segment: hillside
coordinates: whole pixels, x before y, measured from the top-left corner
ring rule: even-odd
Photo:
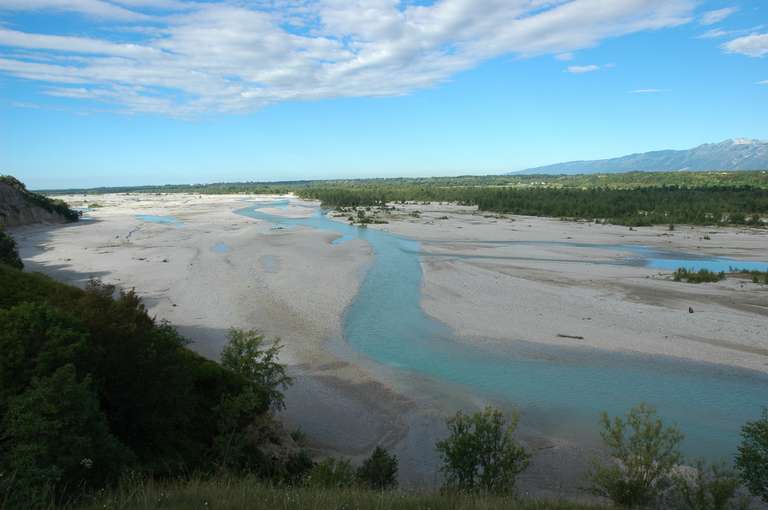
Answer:
[[[768,141],[745,139],[731,139],[718,143],[704,144],[688,150],[666,150],[632,154],[621,157],[599,160],[573,161],[532,168],[516,173],[531,174],[569,174],[614,173],[640,171],[648,172],[655,171],[714,171],[761,170],[768,169]]]
[[[78,213],[72,210],[63,202],[59,200],[54,200],[28,190],[25,185],[13,177],[9,176],[0,176],[0,227],[12,227],[35,223],[60,223],[77,221],[79,217]]]

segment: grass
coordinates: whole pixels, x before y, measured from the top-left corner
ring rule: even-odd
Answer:
[[[674,274],[674,281],[678,282],[683,281],[696,284],[707,282],[718,282],[725,279],[725,272],[716,272],[705,269],[701,269],[698,271],[691,270],[684,268],[678,268]]]
[[[605,507],[592,506],[560,501],[541,501],[508,497],[459,494],[413,493],[401,491],[376,491],[360,489],[330,489],[299,487],[281,487],[266,485],[256,478],[244,477],[226,477],[207,480],[196,478],[186,481],[159,483],[151,481],[125,482],[112,492],[99,494],[78,506],[69,507],[74,510],[121,509],[141,510],[158,509],[184,510],[193,509],[235,510],[256,509],[339,510],[344,509],[407,510],[592,510]]]

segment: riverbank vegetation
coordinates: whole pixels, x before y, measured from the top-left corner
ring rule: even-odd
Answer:
[[[673,277],[674,281],[681,282],[693,283],[695,284],[709,282],[718,282],[723,280],[727,277],[724,272],[716,272],[705,269],[701,269],[697,271],[684,268],[679,268],[674,272]]]
[[[299,478],[313,463],[271,417],[271,410],[281,407],[280,388],[290,382],[275,359],[279,346],[266,344],[258,334],[233,331],[227,358],[222,366],[199,356],[187,349],[188,342],[169,324],[150,318],[134,291],[120,292],[95,280],[83,290],[56,282],[42,275],[25,273],[6,264],[0,264],[0,411],[0,503],[5,508],[37,508],[52,503],[64,503],[111,484],[129,470],[160,478],[172,478],[194,472],[211,473],[221,470],[255,473],[281,482]]]
[[[137,192],[172,193],[179,192],[220,194],[225,193],[294,193],[303,198],[320,200],[325,207],[336,208],[380,207],[389,203],[410,202],[447,202],[473,206],[487,212],[578,219],[634,226],[662,224],[738,225],[762,227],[768,214],[768,171],[745,172],[637,172],[622,174],[598,174],[569,176],[533,175],[437,177],[431,178],[402,178],[261,183],[220,183],[200,185],[103,188],[88,190],[60,190],[80,193]]]

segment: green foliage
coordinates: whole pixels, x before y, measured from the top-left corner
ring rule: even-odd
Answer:
[[[445,483],[447,488],[470,492],[475,491],[494,493],[512,493],[517,476],[528,466],[530,455],[513,438],[518,419],[516,414],[507,422],[499,410],[488,407],[484,411],[466,415],[460,411],[447,421],[449,437],[437,443],[436,447],[443,463],[441,470],[445,477]]]
[[[279,339],[274,340],[271,345],[265,346],[264,337],[255,331],[247,331],[232,329],[229,334],[228,343],[223,350],[221,356],[221,365],[254,384],[254,389],[263,393],[265,399],[266,407],[280,410],[285,408],[283,395],[281,390],[286,388],[292,383],[292,379],[286,374],[285,366],[278,362],[279,353],[281,349]]]
[[[372,489],[384,490],[393,488],[397,486],[398,460],[396,456],[387,452],[384,448],[377,446],[369,458],[367,458],[357,470],[357,478],[360,483]]]
[[[673,479],[675,494],[674,508],[681,510],[732,510],[748,508],[748,503],[743,499],[737,497],[737,491],[739,487],[739,480],[732,471],[722,464],[708,464],[698,461],[693,472],[680,471],[674,474]]]
[[[121,470],[131,459],[131,453],[109,431],[105,416],[100,409],[98,400],[91,387],[89,377],[78,382],[74,365],[68,364],[56,370],[50,377],[34,378],[28,389],[8,400],[2,428],[4,446],[0,471],[8,475],[5,484],[0,484],[1,491],[6,494],[6,501],[12,508],[37,508],[51,500],[62,501],[72,489],[81,490],[101,486],[118,475]]]
[[[743,425],[741,434],[742,438],[736,458],[736,465],[742,481],[752,494],[760,498],[768,504],[768,409],[763,409],[761,418]]]
[[[171,325],[151,319],[134,291],[116,293],[116,288],[94,281],[84,290],[61,284],[42,275],[26,273],[0,263],[0,424],[1,462],[19,462],[2,467],[5,494],[0,494],[0,503],[7,494],[10,473],[21,487],[15,485],[14,494],[34,494],[38,503],[44,493],[61,500],[77,497],[82,490],[107,484],[127,467],[167,477],[195,471],[209,471],[216,466],[255,467],[254,472],[279,473],[284,479],[307,470],[307,456],[298,452],[273,469],[272,459],[259,450],[260,443],[272,439],[258,423],[269,420],[267,410],[283,401],[277,390],[289,381],[276,358],[280,346],[261,348],[260,340],[248,333],[236,335],[240,342],[230,351],[250,358],[233,372],[186,349],[187,342]],[[231,449],[222,448],[222,437],[244,442]],[[90,459],[95,471],[84,471],[76,466],[83,459]]]
[[[629,507],[640,507],[652,504],[669,482],[672,471],[683,459],[678,448],[684,436],[675,426],[665,427],[653,408],[645,404],[640,404],[629,411],[625,418],[615,417],[612,421],[605,412],[601,418],[601,437],[610,451],[612,459],[609,463],[595,462],[589,474],[591,482],[591,490],[594,494],[608,498],[618,505]]]
[[[355,471],[349,460],[329,457],[316,464],[309,472],[305,482],[309,486],[323,488],[348,488],[355,485]]]
[[[74,318],[46,304],[38,303],[22,303],[9,309],[0,309],[0,351],[3,355],[0,359],[0,400],[4,401],[23,392],[35,378],[44,378],[50,376],[59,368],[71,364],[82,364],[90,341],[86,328]]]
[[[6,264],[14,268],[19,269],[23,269],[23,263],[19,256],[15,240],[1,229],[0,230],[0,264]]]
[[[673,277],[675,281],[679,282],[682,281],[695,284],[707,282],[718,282],[724,280],[726,277],[724,272],[716,272],[705,269],[701,269],[698,271],[691,270],[684,268],[678,268],[675,272]]]

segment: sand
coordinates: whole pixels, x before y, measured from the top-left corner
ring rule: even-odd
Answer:
[[[434,444],[445,433],[443,418],[459,408],[474,409],[488,402],[462,390],[382,367],[359,356],[341,341],[342,317],[372,260],[370,246],[359,240],[331,245],[337,235],[301,227],[279,230],[264,222],[232,213],[252,201],[280,198],[266,196],[169,194],[119,194],[63,197],[73,206],[97,203],[88,220],[68,225],[35,225],[12,230],[28,270],[44,272],[57,279],[82,286],[93,276],[126,289],[135,287],[153,316],[173,322],[201,354],[216,360],[230,327],[258,329],[270,338],[280,337],[285,347],[281,357],[297,382],[287,393],[287,410],[281,417],[291,427],[301,427],[318,452],[342,454],[358,460],[379,443],[400,456],[401,480],[412,485],[433,485],[439,482]],[[487,244],[479,241],[560,241],[590,243],[629,243],[752,260],[765,259],[768,252],[768,233],[756,230],[677,227],[673,232],[664,227],[638,229],[536,218],[483,215],[469,207],[408,204],[389,216],[389,224],[372,226],[417,239],[428,254],[422,257],[424,311],[454,329],[461,341],[503,343],[515,340],[675,357],[768,371],[768,337],[764,334],[768,307],[768,288],[733,278],[716,284],[689,285],[670,281],[669,273],[637,267],[593,263],[625,257],[625,252],[568,246]],[[581,477],[594,450],[524,428],[521,436],[535,454],[533,463],[522,479],[521,490],[532,495],[576,497],[584,483]],[[313,214],[312,203],[293,200],[287,208],[264,206],[264,212],[298,219]],[[161,224],[137,220],[137,214],[173,216],[179,223]],[[420,218],[408,214],[419,209]]]
[[[751,283],[750,279],[733,277],[717,283],[691,284],[672,281],[671,271],[600,263],[633,256],[628,251],[558,245],[516,244],[510,245],[482,243],[486,241],[557,241],[567,243],[634,244],[707,256],[768,262],[768,230],[678,226],[672,232],[667,225],[634,229],[618,226],[530,217],[502,217],[479,213],[470,207],[407,205],[390,215],[389,224],[371,226],[420,241],[424,252],[432,254],[422,257],[424,282],[422,306],[428,314],[450,326],[467,342],[509,342],[517,340],[556,345],[589,347],[613,351],[668,356],[768,372],[768,335],[764,332],[768,317],[768,286]],[[419,219],[407,214],[419,210]]]

